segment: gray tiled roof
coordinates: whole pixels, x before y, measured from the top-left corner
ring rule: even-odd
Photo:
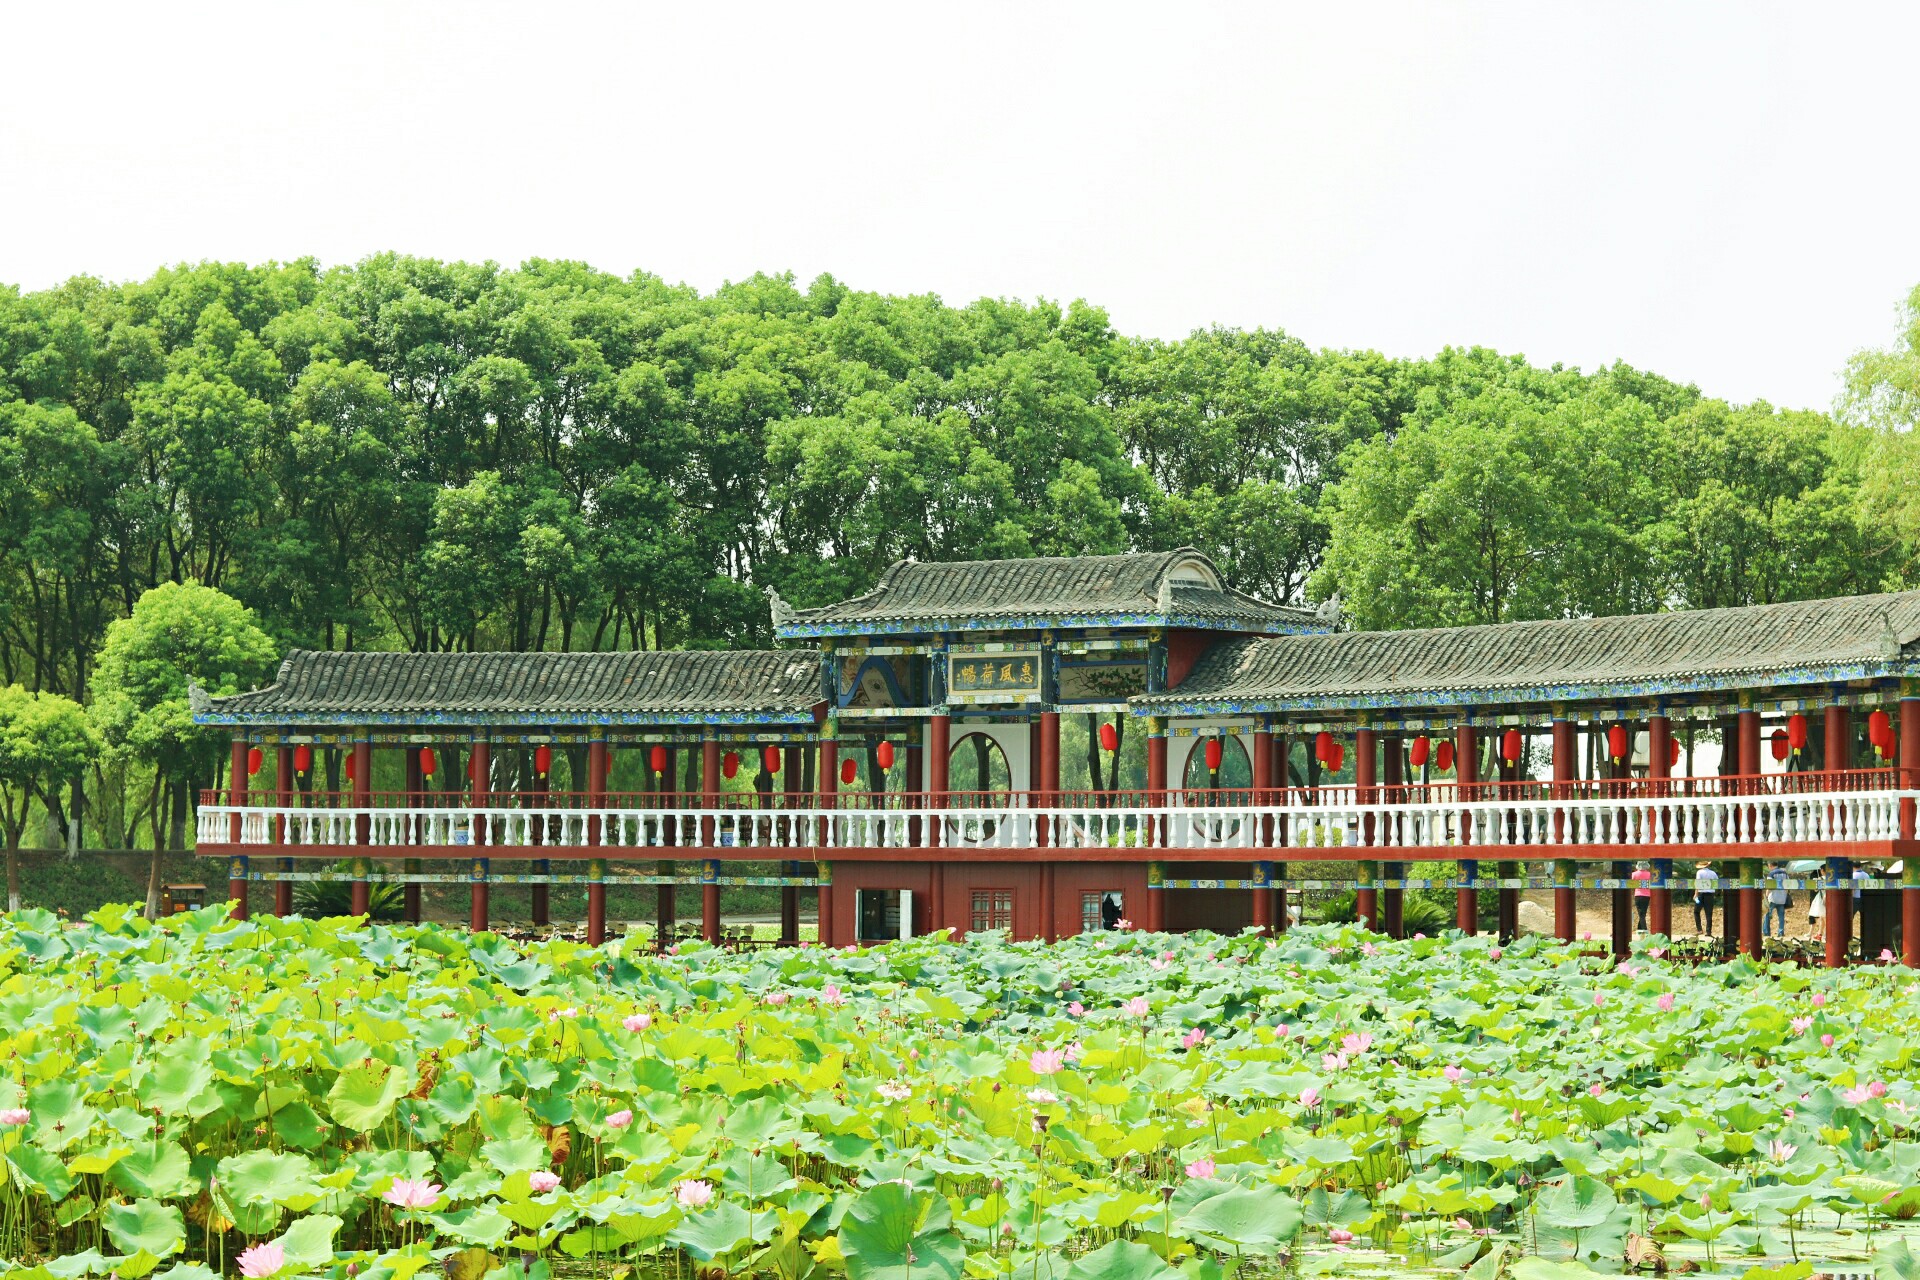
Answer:
[[[973,623],[987,626],[1048,619],[1120,619],[1264,631],[1292,631],[1321,626],[1312,611],[1271,604],[1221,585],[1219,572],[1205,556],[1189,547],[1167,552],[958,562],[898,562],[891,566],[870,593],[819,608],[783,612],[776,604],[776,623],[783,636],[826,632],[940,629]],[[1176,576],[1208,578],[1211,582],[1176,580]]]
[[[482,653],[324,652],[295,650],[283,661],[275,683],[265,689],[207,701],[196,715],[214,723],[295,717],[306,723],[396,722],[415,715],[441,723],[551,720],[556,723],[691,718],[753,714],[788,722],[807,720],[821,696],[819,658],[803,651],[667,651],[595,653]]]
[[[1883,673],[1920,658],[1920,590],[1899,593],[1722,609],[1419,630],[1350,633],[1235,640],[1213,647],[1177,689],[1132,700],[1142,712],[1230,704],[1241,710],[1443,705],[1485,701],[1573,700],[1583,697],[1623,697],[1685,689],[1753,686],[1755,676],[1798,672],[1802,682]]]

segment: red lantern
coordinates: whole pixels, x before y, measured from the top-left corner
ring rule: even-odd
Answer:
[[[1434,757],[1435,770],[1444,773],[1450,771],[1454,766],[1454,759],[1455,751],[1453,742],[1443,740],[1439,745]]]
[[[1884,710],[1876,709],[1868,717],[1868,735],[1878,754],[1885,756],[1891,754],[1891,746],[1892,734],[1890,718]]]
[[[1629,741],[1627,732],[1624,726],[1616,724],[1609,727],[1607,732],[1608,750],[1609,756],[1616,762],[1620,762],[1627,756],[1629,749]]]
[[[1520,760],[1522,749],[1522,735],[1518,729],[1509,729],[1503,734],[1501,750],[1502,758],[1509,764],[1517,764]]]
[[[310,746],[303,744],[295,746],[293,757],[293,766],[296,773],[303,774],[307,773],[311,767],[312,755]]]
[[[1682,752],[1679,740],[1670,738],[1669,745],[1670,769],[1678,765],[1681,759]]]
[[[1207,739],[1204,748],[1204,757],[1207,769],[1211,772],[1217,772],[1220,767],[1223,753],[1221,739],[1216,736]]]
[[[729,751],[723,754],[722,763],[722,773],[724,778],[731,779],[736,776],[739,766],[739,758],[736,752]]]
[[[876,749],[876,759],[879,766],[883,771],[892,769],[895,759],[895,748],[891,741],[883,740]]]
[[[857,767],[855,761],[850,757],[842,760],[840,773],[842,785],[850,785],[855,782],[857,774]]]
[[[1787,732],[1783,729],[1775,729],[1770,736],[1770,748],[1772,756],[1777,762],[1785,761],[1790,753],[1789,738]]]
[[[345,758],[345,762],[344,771],[346,779],[350,781],[354,779],[355,775],[355,755],[349,751]]]
[[[1110,753],[1116,751],[1118,746],[1118,737],[1115,725],[1110,722],[1103,722],[1099,728],[1099,739],[1101,748]]]
[[[1428,764],[1432,754],[1432,742],[1426,735],[1419,735],[1412,740],[1410,751],[1410,760],[1413,768],[1422,768]]]
[[[546,745],[541,745],[535,748],[534,757],[534,768],[536,775],[545,777],[550,771],[552,756],[551,748]]]
[[[763,756],[763,771],[770,775],[779,774],[781,765],[781,753],[778,747],[771,745],[764,747]]]
[[[1805,715],[1797,713],[1789,717],[1786,730],[1789,745],[1792,751],[1796,753],[1805,748],[1808,742],[1808,723]]]
[[[256,746],[248,749],[246,761],[246,771],[248,775],[257,775],[263,763],[263,754],[261,749]]]
[[[437,770],[437,758],[433,747],[422,748],[419,758],[422,778],[431,778]]]
[[[1314,751],[1316,759],[1325,765],[1332,759],[1336,744],[1330,732],[1322,731],[1316,735]]]
[[[650,748],[649,757],[650,771],[656,775],[663,774],[667,768],[667,751],[663,745],[655,745]]]
[[[1331,747],[1329,756],[1325,762],[1328,771],[1337,775],[1342,769],[1344,761],[1344,744],[1335,740]]]

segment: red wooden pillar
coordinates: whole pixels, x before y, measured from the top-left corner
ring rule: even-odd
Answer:
[[[419,747],[409,746],[403,748],[405,783],[405,807],[410,810],[423,810],[426,806],[424,783]],[[404,916],[409,923],[417,924],[421,923],[422,901],[421,885],[410,878],[403,886]],[[405,826],[405,843],[411,845],[419,843],[419,817],[410,816]],[[405,868],[410,874],[418,869],[410,858]]]
[[[1649,765],[1650,791],[1655,799],[1664,800],[1670,792],[1672,749],[1673,737],[1670,717],[1663,714],[1653,716],[1649,722]],[[1650,933],[1670,938],[1672,931],[1672,888],[1652,888],[1649,900],[1648,924]],[[1671,837],[1670,825],[1664,812],[1657,830],[1651,831],[1649,835],[1663,842]]]
[[[1040,776],[1040,807],[1044,810],[1053,810],[1059,803],[1060,749],[1060,716],[1056,710],[1041,712],[1039,718]],[[1045,847],[1054,842],[1050,815],[1042,816],[1036,815],[1036,844]],[[1054,932],[1053,926],[1050,922],[1044,934],[1051,940]],[[1051,921],[1050,903],[1047,917]]]
[[[1572,783],[1578,775],[1577,723],[1562,716],[1551,721],[1552,794],[1556,802],[1563,803],[1573,795]],[[1577,873],[1577,866],[1572,859],[1562,858],[1557,860],[1553,901],[1555,937],[1563,942],[1573,942],[1577,929],[1577,898],[1575,888],[1561,883],[1569,871]],[[1565,814],[1557,808],[1553,816],[1553,833],[1557,844],[1565,841]]]
[[[492,806],[490,742],[477,739],[472,745],[469,758],[470,778],[470,801],[475,810],[484,810]],[[485,854],[477,848],[473,854],[475,874],[470,884],[470,930],[483,933],[489,928],[490,892],[485,876]],[[490,843],[491,820],[483,815],[473,823],[474,842],[483,846]]]
[[[1633,934],[1632,889],[1619,886],[1629,881],[1632,868],[1631,863],[1623,860],[1614,860],[1610,867],[1610,877],[1616,881],[1616,887],[1610,891],[1611,953],[1616,961],[1624,960],[1630,955]],[[1627,752],[1619,761],[1612,763],[1611,773],[1622,796],[1631,794],[1631,758],[1637,729],[1631,722],[1623,725],[1627,735]],[[1622,841],[1626,840],[1630,828],[1630,814],[1622,808],[1616,814]]]
[[[1167,803],[1168,748],[1165,719],[1155,716],[1148,719],[1147,764],[1147,804],[1151,807],[1164,807]],[[1145,895],[1145,928],[1151,932],[1162,932],[1165,927],[1165,890],[1155,885],[1150,875]],[[1151,847],[1163,846],[1165,838],[1164,819],[1156,818],[1150,821],[1150,837],[1146,843]]]
[[[1355,761],[1356,800],[1362,807],[1378,804],[1376,736],[1372,728],[1358,728],[1355,737]],[[1365,928],[1376,931],[1380,926],[1376,889],[1369,885],[1356,890],[1356,919]],[[1376,824],[1372,813],[1363,813],[1361,824],[1363,845],[1372,846],[1376,838]]]
[[[1741,776],[1740,785],[1749,794],[1759,794],[1761,787],[1761,720],[1758,710],[1743,709],[1738,712],[1738,769]],[[1738,948],[1742,955],[1758,957],[1762,950],[1761,890],[1756,887],[1736,889],[1738,916]],[[1749,842],[1757,841],[1760,836],[1757,807],[1745,806],[1743,836]],[[1747,880],[1746,867],[1742,866],[1742,878]]]
[[[246,920],[250,913],[246,858],[238,852],[243,840],[244,816],[240,811],[247,804],[249,746],[244,737],[236,736],[231,743],[229,802],[236,810],[230,821],[229,840],[234,849],[229,861],[229,888],[230,910],[234,919]]]
[[[550,808],[551,783],[549,774],[534,772],[528,775],[530,780],[523,792],[523,802],[541,810]],[[533,883],[530,887],[530,908],[531,924],[545,928],[550,922],[550,885]],[[546,844],[547,825],[545,817],[533,817],[528,824],[529,842],[534,845]],[[532,864],[533,875],[549,875],[551,865],[548,859],[535,859]]]
[[[1509,943],[1518,937],[1518,911],[1521,889],[1502,887],[1498,892],[1498,936],[1503,943]],[[1519,775],[1519,762],[1500,758],[1497,768],[1501,794],[1509,798],[1516,794]],[[1520,879],[1523,864],[1511,861],[1502,861],[1497,864],[1500,879],[1504,881]],[[1508,810],[1497,819],[1511,829],[1515,819],[1514,811]]]
[[[1285,810],[1290,794],[1289,758],[1290,738],[1284,730],[1273,734],[1270,773],[1271,792],[1268,803],[1284,811],[1269,822],[1269,842],[1282,849],[1288,847],[1290,832]],[[1271,913],[1274,933],[1284,932],[1289,926],[1288,862],[1276,861],[1272,864],[1270,893],[1272,901]]]
[[[1264,808],[1271,803],[1272,769],[1272,734],[1262,726],[1255,731],[1252,758],[1252,804],[1257,808]],[[1256,887],[1250,891],[1252,895],[1251,924],[1264,933],[1272,933],[1272,889],[1265,887]],[[1270,846],[1272,841],[1272,819],[1262,815],[1256,828],[1255,843],[1262,847]]]
[[[1400,735],[1386,735],[1382,741],[1382,767],[1383,801],[1388,804],[1397,803],[1403,798],[1399,790],[1404,785],[1403,748]],[[1404,889],[1389,886],[1381,891],[1381,905],[1383,929],[1391,937],[1404,938]],[[1384,877],[1390,881],[1405,879],[1406,864],[1395,861],[1386,864]],[[1392,830],[1391,819],[1383,820],[1379,837],[1385,844],[1398,844],[1398,839]]]
[[[951,715],[941,712],[930,717],[928,732],[928,760],[927,807],[932,810],[942,810],[949,806],[950,745]],[[940,846],[944,840],[944,820],[936,819],[929,824],[926,843],[931,847]]]
[[[278,805],[283,809],[292,808],[296,794],[293,764],[293,747],[283,744],[276,749],[276,781]],[[293,885],[291,881],[283,879],[274,883],[274,914],[282,918],[293,915],[292,893]],[[288,842],[288,825],[286,816],[276,817],[273,840],[284,848]],[[280,865],[283,872],[292,870],[292,859],[283,858]]]
[[[710,729],[703,736],[701,751],[702,807],[710,811],[720,808],[721,784],[721,749],[717,739]],[[721,918],[720,887],[714,883],[703,883],[702,888],[702,936],[710,943],[718,943],[721,938]],[[714,816],[701,818],[700,831],[702,851],[709,860],[717,857],[717,822]]]
[[[1902,852],[1903,874],[1901,894],[1902,914],[1902,960],[1907,967],[1920,967],[1920,860],[1912,843],[1916,838],[1916,801],[1911,798],[1902,798],[1899,808],[1899,831],[1901,840],[1908,843]],[[1908,792],[1920,788],[1920,697],[1903,696],[1899,703],[1898,758],[1900,787]]]
[[[1462,724],[1456,728],[1455,767],[1459,795],[1464,801],[1476,798],[1475,787],[1478,782],[1478,750],[1477,731],[1472,725]],[[1456,928],[1470,936],[1477,932],[1478,890],[1468,887],[1456,889]],[[1472,847],[1472,823],[1464,809],[1460,815],[1459,844],[1465,850]],[[1462,877],[1470,881],[1478,881],[1478,861],[1467,859],[1460,863]]]
[[[926,780],[924,762],[923,734],[911,729],[904,753],[903,802],[914,815],[908,821],[907,840],[909,847],[921,847],[925,844],[924,823],[917,813],[925,808]]]
[[[784,808],[790,813],[804,807],[803,788],[803,747],[787,746],[784,752],[783,766],[784,780]],[[799,941],[799,887],[787,886],[782,888],[781,905],[781,943],[795,946]],[[784,847],[796,850],[804,847],[804,839],[793,816],[781,818],[781,842]],[[801,875],[803,864],[797,860],[788,864],[788,875]]]
[[[1830,785],[1843,785],[1841,778],[1851,767],[1852,729],[1850,710],[1847,706],[1836,704],[1827,706],[1824,713],[1825,770],[1834,777]],[[1824,958],[1827,967],[1837,968],[1845,966],[1851,931],[1851,892],[1849,888],[1826,891]]]
[[[671,882],[656,885],[655,946],[661,950],[672,944],[677,930],[677,886]],[[663,768],[655,775],[656,798],[660,809],[670,812],[677,811],[680,805],[676,748],[671,745],[661,744]],[[663,817],[659,830],[659,840],[662,847],[672,848],[678,845],[678,820]],[[677,860],[670,856],[656,861],[655,876],[670,880],[678,874]],[[651,751],[649,747],[649,768],[651,764]]]
[[[359,811],[355,821],[355,843],[363,847],[370,845],[372,830],[370,810],[371,802],[372,744],[364,735],[353,742],[354,777],[352,783],[352,806]],[[364,916],[370,914],[370,885],[364,874],[364,861],[350,884],[350,914]]]
[[[839,786],[839,762],[836,724],[830,720],[824,724],[818,748],[816,805],[819,809],[836,809]],[[823,882],[817,890],[817,928],[821,945],[838,946],[832,902],[834,894],[826,862],[821,861],[819,875]],[[822,818],[818,823],[815,835],[816,861],[820,860],[828,851],[830,819]]]
[[[586,804],[589,812],[585,825],[586,844],[596,849],[602,845],[604,836],[601,810],[605,809],[608,771],[608,746],[603,737],[589,741],[587,751]],[[604,861],[596,856],[589,861],[589,882],[587,888],[587,941],[589,946],[600,946],[606,940],[606,894]]]

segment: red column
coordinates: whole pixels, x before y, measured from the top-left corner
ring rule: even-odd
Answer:
[[[1387,735],[1382,740],[1382,783],[1386,789],[1382,794],[1382,800],[1389,804],[1397,802],[1401,797],[1398,789],[1404,784],[1402,741],[1398,735]],[[1404,937],[1404,889],[1388,888],[1381,891],[1382,929],[1392,938]],[[1389,862],[1385,868],[1385,879],[1405,879],[1405,865],[1398,862]],[[1389,823],[1383,822],[1383,829],[1379,833],[1383,843],[1397,844]]]
[[[656,947],[662,949],[672,944],[677,930],[677,885],[668,883],[656,886]],[[662,745],[664,768],[654,777],[659,808],[671,811],[680,807],[677,749],[670,745]],[[659,834],[661,846],[671,848],[678,845],[678,823],[663,819]],[[655,874],[659,877],[673,877],[678,875],[677,860],[671,856],[656,862]]]
[[[293,766],[293,747],[281,744],[276,752],[276,774],[277,802],[282,809],[292,808],[296,794]],[[292,894],[293,882],[283,879],[274,883],[274,915],[285,917],[293,915]],[[283,815],[275,819],[274,838],[276,843],[284,847],[287,843],[288,823]],[[291,859],[282,859],[282,871],[291,869]]]
[[[1361,728],[1356,731],[1355,746],[1356,801],[1363,806],[1378,803],[1376,738],[1373,729]],[[1372,930],[1380,929],[1376,889],[1370,887],[1356,890],[1356,917],[1363,927]],[[1368,813],[1362,817],[1362,844],[1372,846],[1376,841],[1375,817]]]
[[[603,842],[602,820],[598,812],[605,808],[608,768],[608,748],[605,740],[597,738],[589,742],[587,750],[586,802],[589,812],[585,827],[586,844],[597,849]],[[590,946],[600,946],[606,939],[606,890],[603,877],[604,864],[595,856],[589,870],[600,869],[603,876],[591,878],[587,888],[587,941]]]
[[[1578,774],[1577,726],[1574,721],[1556,717],[1551,724],[1552,779],[1554,784],[1552,793],[1557,802],[1566,800],[1573,792],[1571,784]],[[1574,888],[1556,886],[1553,893],[1555,937],[1563,942],[1573,941],[1577,930],[1577,897]],[[1564,840],[1564,813],[1555,811],[1553,828],[1556,841]]]
[[[1164,807],[1167,803],[1168,748],[1165,719],[1149,716],[1147,751],[1147,804],[1152,807]],[[1150,885],[1145,892],[1145,926],[1148,931],[1159,932],[1165,928],[1165,890]],[[1158,847],[1164,844],[1165,830],[1162,818],[1152,821],[1148,846]]]
[[[363,737],[353,743],[354,778],[352,784],[352,800],[354,808],[362,811],[355,821],[355,843],[365,847],[371,843],[371,816],[366,812],[371,806],[372,747],[370,741]],[[350,913],[357,916],[370,914],[370,889],[368,880],[357,874],[350,889]]]
[[[1920,967],[1920,865],[1915,864],[1916,850],[1912,843],[1916,838],[1916,801],[1908,798],[1901,800],[1899,809],[1900,839],[1907,844],[1901,855],[1904,864],[1901,895],[1902,913],[1902,960],[1907,967]],[[1899,704],[1899,736],[1897,749],[1901,789],[1910,791],[1920,788],[1920,697],[1903,697]]]
[[[1265,727],[1255,730],[1252,758],[1252,804],[1258,808],[1271,804],[1272,768],[1272,735]],[[1252,926],[1271,934],[1273,920],[1272,889],[1255,887],[1252,892]],[[1256,843],[1264,848],[1272,843],[1272,818],[1261,817],[1256,833]]]
[[[1477,730],[1472,726],[1463,724],[1456,728],[1455,767],[1460,797],[1471,798],[1476,794],[1473,789],[1478,780],[1478,753]],[[1456,928],[1471,936],[1477,932],[1477,889],[1461,888],[1456,891]],[[1470,850],[1472,843],[1471,825],[1463,810],[1459,831],[1459,842],[1464,850]],[[1473,866],[1472,878],[1477,879],[1477,861]]]
[[[1617,887],[1610,891],[1612,953],[1617,962],[1630,956],[1633,933],[1632,889]],[[1621,795],[1631,794],[1631,755],[1637,728],[1631,723],[1626,723],[1628,750],[1626,755],[1611,768]],[[1618,882],[1628,882],[1632,868],[1631,862],[1615,859],[1610,866],[1611,877]],[[1616,812],[1623,841],[1629,828],[1629,812],[1623,809]]]
[[[472,744],[470,755],[470,802],[475,809],[485,809],[491,805],[491,790],[490,742],[478,740]],[[489,924],[489,886],[483,877],[476,877],[470,885],[470,929],[476,932],[485,932]],[[490,842],[490,821],[482,820],[474,826],[476,843],[484,845]],[[472,856],[477,864],[484,859],[484,851],[476,848]]]
[[[229,856],[229,894],[232,917],[245,921],[250,913],[248,882],[244,875],[246,865],[239,851],[243,837],[244,816],[238,811],[231,817],[229,837],[234,850]],[[229,803],[238,810],[247,804],[249,746],[243,737],[234,737],[231,747]]]
[[[948,808],[951,715],[942,713],[930,717],[928,735],[928,808],[934,810]],[[944,839],[943,820],[936,819],[930,825],[926,840],[929,846],[940,846]]]
[[[829,720],[824,726],[818,746],[815,804],[821,809],[836,808],[839,783],[838,745],[833,735],[837,727]],[[817,891],[817,929],[821,944],[827,946],[838,945],[833,916],[833,891],[830,884],[822,884]],[[815,833],[816,861],[822,861],[828,852],[828,819],[821,818]]]
[[[1758,710],[1743,709],[1738,714],[1738,766],[1743,786],[1751,795],[1760,793],[1761,753],[1761,722]],[[1761,891],[1757,888],[1743,888],[1736,891],[1738,915],[1738,945],[1741,955],[1758,956],[1762,949],[1761,926]],[[1744,814],[1744,833],[1749,842],[1759,838],[1758,813],[1756,806],[1746,806]]]
[[[923,735],[916,730],[911,730],[904,752],[904,774],[903,801],[912,812],[925,808],[926,778],[924,764]],[[908,820],[907,840],[910,847],[922,847],[925,841],[924,826],[921,817],[915,816]]]
[[[407,745],[403,750],[406,798],[404,807],[414,810],[425,809],[426,803],[419,748]],[[403,886],[404,914],[409,923],[417,924],[421,922],[422,901],[421,884],[410,880]],[[409,821],[405,833],[405,843],[410,845],[419,843],[419,830],[417,822]],[[410,858],[406,867],[409,872],[416,870]]]
[[[1844,967],[1851,931],[1851,889],[1826,891],[1824,958],[1827,968]],[[1844,705],[1835,704],[1827,706],[1824,713],[1825,770],[1836,777],[1833,785],[1840,785],[1839,776],[1851,768],[1852,731],[1850,709]]]
[[[784,749],[782,765],[784,780],[782,805],[789,815],[803,805],[802,792],[803,748],[789,746]],[[787,886],[781,890],[781,942],[787,945],[797,945],[799,938],[799,887]],[[783,848],[796,850],[802,846],[802,838],[792,817],[784,815],[778,820],[778,841]],[[794,876],[801,874],[803,864],[795,859],[784,864],[787,875]]]
[[[1669,793],[1668,781],[1671,777],[1672,731],[1670,717],[1657,714],[1649,720],[1649,777],[1653,784],[1649,789],[1656,798],[1664,799]],[[1672,929],[1672,889],[1657,888],[1650,891],[1648,927],[1652,934],[1671,937]],[[1660,840],[1664,841],[1671,837],[1671,828],[1664,814],[1657,833]]]
[[[720,808],[721,784],[721,753],[719,741],[709,731],[703,738],[701,751],[702,806],[710,811]],[[720,886],[711,883],[702,885],[702,936],[710,943],[719,943],[721,935]],[[717,857],[716,819],[710,816],[702,818],[700,826],[702,851],[708,858]]]

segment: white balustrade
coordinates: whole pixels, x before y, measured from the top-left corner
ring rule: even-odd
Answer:
[[[728,849],[813,850],[944,847],[952,849],[1109,849],[1258,850],[1365,848],[1375,857],[1391,857],[1393,849],[1605,848],[1675,849],[1693,846],[1893,840],[1898,837],[1900,802],[1920,799],[1920,792],[1881,790],[1754,796],[1690,796],[1262,806],[1146,806],[1026,808],[1015,795],[1004,808],[719,810],[486,808],[360,809],[202,805],[196,827],[201,846],[229,845],[237,812],[242,846],[352,846],[364,818],[371,846],[436,848],[569,848],[589,846],[589,826],[597,821],[605,849]]]

